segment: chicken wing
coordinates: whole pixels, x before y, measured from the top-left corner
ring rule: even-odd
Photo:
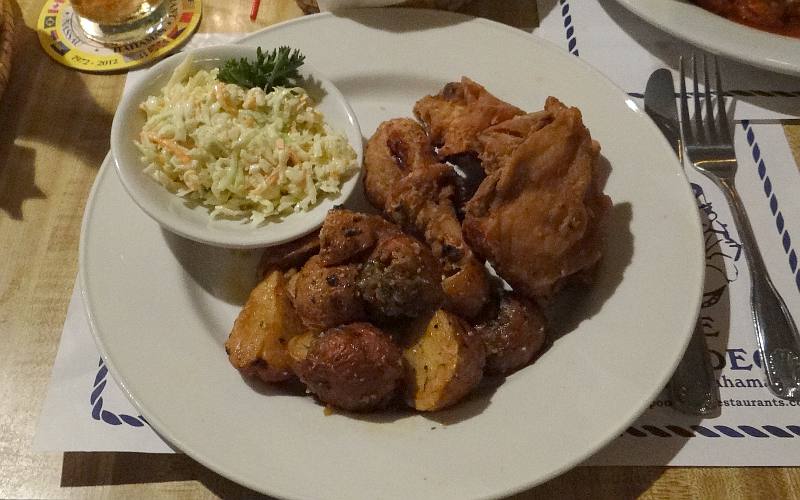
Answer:
[[[552,114],[552,122],[530,133],[513,150],[504,164],[492,172],[482,183],[477,192],[467,205],[467,211],[463,225],[466,239],[475,251],[489,260],[499,274],[517,291],[530,298],[550,297],[571,275],[593,268],[602,255],[603,221],[611,203],[609,197],[602,193],[598,164],[600,146],[591,137],[578,108],[568,108],[552,96],[546,102],[545,111]]]
[[[480,146],[477,139],[478,134],[489,127],[505,121],[515,116],[525,114],[522,110],[494,96],[482,86],[466,77],[462,77],[461,81],[448,83],[437,95],[423,97],[414,105],[414,114],[424,124],[433,145],[439,148],[438,152],[440,159],[456,155],[477,152]]]

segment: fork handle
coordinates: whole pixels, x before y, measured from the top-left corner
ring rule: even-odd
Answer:
[[[736,189],[733,177],[719,177],[714,179],[727,198],[739,233],[748,265],[751,284],[751,304],[752,318],[761,352],[763,365],[766,373],[768,386],[772,393],[783,399],[800,400],[800,336],[796,325],[784,301],[776,289],[769,276],[743,205]]]

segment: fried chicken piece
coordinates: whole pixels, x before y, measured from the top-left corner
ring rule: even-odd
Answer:
[[[479,145],[479,157],[484,171],[489,174],[506,164],[517,147],[532,133],[551,123],[553,119],[553,111],[543,110],[537,112],[519,115],[484,130],[478,134],[477,138]]]
[[[487,177],[467,206],[467,213],[463,224],[465,237],[474,250],[489,260],[499,274],[518,292],[529,298],[547,297],[557,291],[567,277],[594,267],[601,257],[604,232],[603,221],[612,201],[602,193],[598,163],[600,147],[591,137],[578,108],[568,108],[551,96],[546,102],[545,111],[553,113],[553,122],[530,133],[514,150],[505,164]]]
[[[366,146],[364,185],[368,200],[392,220],[408,230],[422,235],[441,265],[445,277],[442,284],[447,299],[446,306],[464,317],[473,317],[478,313],[488,297],[489,285],[486,270],[465,242],[453,202],[456,192],[456,175],[452,167],[438,162],[422,127],[412,119],[394,119],[381,124]]]
[[[447,83],[438,95],[421,98],[414,106],[414,114],[424,124],[433,145],[439,148],[438,154],[440,158],[479,151],[478,134],[489,127],[505,121],[515,116],[525,114],[522,110],[494,96],[482,86],[466,77],[462,77],[460,82]]]

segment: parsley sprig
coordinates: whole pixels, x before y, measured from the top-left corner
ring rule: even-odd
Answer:
[[[256,60],[252,62],[244,58],[227,60],[219,72],[218,79],[223,82],[236,84],[245,88],[261,87],[267,93],[277,86],[296,86],[300,77],[298,69],[304,62],[305,58],[297,49],[293,50],[286,46],[282,46],[266,54],[258,46]]]

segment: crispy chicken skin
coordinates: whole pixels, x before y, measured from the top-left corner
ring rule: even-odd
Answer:
[[[367,411],[382,407],[392,400],[404,375],[401,349],[387,334],[369,323],[352,323],[327,330],[315,336],[299,338],[288,347],[294,358],[293,367],[298,376],[319,400],[332,406],[351,411]]]
[[[365,305],[359,294],[357,282],[361,266],[354,264],[347,264],[327,267],[322,265],[320,256],[314,256],[300,270],[293,285],[293,303],[302,322],[312,331],[320,331],[346,323],[362,320],[366,318]]]
[[[416,317],[439,306],[444,298],[441,283],[441,270],[439,264],[427,246],[409,235],[398,235],[383,240],[379,243],[362,268],[358,281],[358,287],[370,313],[380,318],[403,317]]]
[[[446,307],[465,317],[472,317],[478,313],[488,297],[488,276],[482,263],[478,261],[465,241],[453,202],[456,192],[455,181],[456,175],[452,167],[438,162],[422,127],[412,119],[394,119],[381,124],[368,142],[365,154],[365,169],[364,184],[367,197],[372,204],[384,212],[386,216],[408,230],[421,235],[431,248],[434,255],[440,261],[444,275],[443,286],[446,297]]]
[[[583,124],[580,111],[576,108],[568,108],[551,96],[545,103],[545,110],[554,114],[552,123],[532,132],[515,148],[508,161],[484,180],[468,206],[463,226],[465,235],[472,248],[490,261],[498,273],[518,292],[530,298],[551,296],[569,276],[593,268],[601,256],[603,240],[603,220],[612,202],[602,193],[598,169],[599,147]]]
[[[439,158],[446,158],[450,156],[478,151],[479,147],[477,140],[478,134],[489,127],[524,113],[518,108],[495,97],[482,86],[466,77],[462,77],[460,82],[449,82],[437,95],[427,96],[417,101],[414,107],[414,115],[424,124],[433,145],[439,148],[438,152]]]
[[[487,353],[485,371],[490,374],[507,375],[525,366],[541,351],[546,339],[546,320],[540,308],[535,303],[524,298],[513,292],[505,291],[502,296],[487,318],[475,327],[475,331],[482,340]]]
[[[537,112],[519,115],[484,130],[477,135],[479,157],[484,171],[488,174],[500,168],[506,164],[515,150],[525,139],[529,134],[538,130],[551,123],[554,115],[552,111],[544,110]]]

